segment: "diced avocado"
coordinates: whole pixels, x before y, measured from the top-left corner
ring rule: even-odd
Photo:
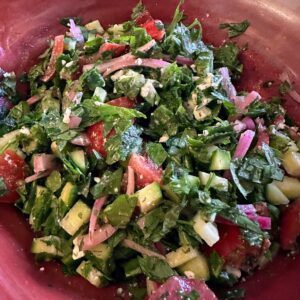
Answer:
[[[103,214],[104,218],[112,225],[115,227],[121,228],[125,228],[127,224],[130,220],[135,208],[137,204],[137,196],[120,195],[110,204],[104,209]]]
[[[48,256],[58,257],[62,257],[63,255],[61,248],[62,250],[61,240],[60,238],[56,236],[50,235],[51,236],[47,236],[38,238],[34,238],[32,244],[31,248],[31,252],[34,254],[44,254]]]
[[[138,197],[138,201],[137,204],[139,207],[142,213],[146,213],[151,210],[155,208],[161,202],[162,198],[162,194],[160,186],[157,182],[153,182],[142,189],[136,192],[136,196]]]
[[[210,169],[211,171],[222,170],[227,170],[230,168],[231,156],[230,152],[224,150],[218,149],[214,151],[211,158]]]
[[[89,251],[87,251],[85,255],[88,260],[91,261],[96,268],[104,273],[110,273],[113,269],[111,258],[112,254],[112,249],[108,244],[104,243],[101,243]]]
[[[195,118],[197,121],[201,121],[205,119],[210,116],[211,116],[212,112],[208,107],[204,106],[200,108],[199,108],[196,106],[193,111],[193,114]]]
[[[215,175],[211,183],[211,187],[217,190],[225,192],[228,192],[229,184],[227,179]],[[199,175],[199,176],[201,184],[205,186],[207,184],[209,180],[211,175],[209,173],[201,172],[200,170]]]
[[[138,259],[135,258],[128,261],[124,264],[123,265],[124,270],[126,278],[134,277],[135,276],[142,273],[142,271],[139,264]]]
[[[277,186],[275,183],[271,183],[267,185],[266,190],[266,197],[269,202],[275,205],[281,205],[288,204],[289,202],[289,200],[284,194]]]
[[[78,190],[77,186],[70,182],[67,182],[63,188],[61,192],[60,199],[65,204],[67,208],[70,208],[74,203],[76,199],[78,194]]]
[[[90,261],[82,261],[81,263],[76,270],[76,272],[88,281],[93,285],[97,287],[103,286],[104,285],[106,281],[102,273],[94,267]]]
[[[179,272],[180,272],[184,275],[189,275],[194,276],[194,278],[205,281],[209,279],[210,275],[209,268],[207,261],[204,255],[198,253],[196,257],[190,260],[184,264],[178,267]],[[188,274],[186,273],[190,272],[193,274]]]
[[[87,170],[87,161],[86,159],[84,150],[76,150],[72,152],[71,151],[70,156],[72,160],[78,167],[82,172],[86,172]]]
[[[61,185],[61,174],[57,171],[55,170],[51,172],[51,173],[47,178],[45,183],[47,188],[53,192],[55,192],[60,189]]]
[[[173,251],[168,253],[166,256],[167,261],[171,268],[174,268],[184,264],[190,260],[194,258],[198,255],[198,251],[190,246],[183,246]]]
[[[300,176],[300,152],[288,151],[287,152],[283,154],[282,161],[283,166],[287,173],[293,176]]]
[[[283,181],[274,181],[275,185],[279,188],[286,197],[290,199],[295,199],[300,197],[300,184],[299,179],[286,176],[284,176]]]
[[[79,230],[81,226],[88,223],[91,213],[91,209],[83,202],[79,200],[79,201],[75,203],[75,204],[61,221],[60,225],[68,234],[72,236],[73,235]]]
[[[206,222],[203,218],[201,212],[199,211],[194,217],[193,219],[194,223],[193,227],[195,231],[210,247],[214,245],[219,239],[219,235],[217,227],[212,223],[210,222]]]

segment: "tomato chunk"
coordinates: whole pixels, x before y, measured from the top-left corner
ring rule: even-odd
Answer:
[[[149,21],[153,20],[153,19],[149,11],[145,9],[144,11],[139,14],[135,20],[136,25],[140,26],[144,24]]]
[[[0,176],[3,180],[7,189],[7,191],[4,195],[0,196],[0,203],[14,203],[19,197],[19,196],[16,190],[18,187],[20,182],[24,179],[26,175],[25,168],[25,161],[18,155],[14,151],[10,150],[6,150],[3,154],[0,155]]]
[[[133,168],[134,171],[137,176],[137,181],[136,179],[137,185],[140,189],[141,188],[153,182],[158,182],[159,184],[162,180],[162,173],[163,173],[162,169],[157,167],[150,159],[148,159],[141,155],[137,154],[133,153],[135,154],[132,154],[130,159],[128,165]]]
[[[98,54],[103,54],[105,52],[114,52],[114,57],[115,57],[119,56],[124,53],[126,49],[126,45],[125,44],[121,44],[105,42],[106,43],[102,44],[99,50]]]
[[[107,140],[108,139],[112,136],[115,135],[115,131],[113,128],[105,137],[104,133],[105,129],[104,122],[100,121],[93,125],[87,128],[87,129],[86,133],[90,141],[90,145],[88,147],[88,151],[91,152],[92,150],[96,150],[98,152],[104,157],[106,157],[107,153],[105,148],[105,144]],[[107,102],[107,104],[114,106],[122,107],[127,108],[132,108],[135,106],[135,102],[126,97],[122,97]]]
[[[195,292],[199,295],[194,299],[203,300],[217,300],[217,298],[213,292],[209,288],[204,281],[192,279],[188,279],[183,277],[178,276],[174,276],[170,278],[155,291],[149,296],[149,300],[155,300],[164,299],[169,300],[192,299],[188,296]]]
[[[282,220],[281,218],[280,235],[280,243],[283,249],[288,250],[292,249],[295,243],[297,238],[300,234],[300,200],[295,200],[295,201],[291,203],[283,213]]]
[[[52,79],[53,78],[55,73],[56,67],[57,58],[61,55],[63,54],[64,48],[64,35],[59,35],[54,38],[54,43],[50,59],[49,63],[45,72],[41,79],[42,81],[46,82]]]
[[[157,41],[158,41],[162,40],[165,34],[165,31],[163,27],[163,23],[159,20],[150,20],[148,21],[142,25],[140,26],[144,28],[150,36]]]

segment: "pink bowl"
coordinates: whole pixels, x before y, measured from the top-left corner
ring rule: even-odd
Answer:
[[[299,57],[300,45],[300,0],[232,0],[228,1],[216,0],[186,0],[185,9],[190,19],[197,17],[203,23],[205,41],[217,45],[223,42],[226,35],[218,29],[218,24],[226,22],[239,22],[246,18],[251,22],[251,26],[243,36],[238,39],[239,45],[248,42],[250,50],[245,51],[242,56],[246,71],[238,85],[240,89],[259,91],[264,97],[276,95],[280,83],[279,74],[285,71],[295,83],[295,89],[300,91],[300,61]],[[127,20],[136,1],[130,0],[111,0],[107,1],[87,0],[83,1],[69,0],[19,0],[9,1],[1,0],[0,5],[0,67],[8,71],[14,70],[19,74],[26,70],[36,61],[36,57],[45,49],[47,40],[57,34],[65,31],[58,23],[59,19],[66,16],[81,16],[86,21],[98,18],[104,26]],[[30,252],[32,233],[27,221],[13,206],[0,205],[0,243],[1,247],[0,264],[0,283],[1,299],[107,299],[117,299],[115,288],[96,289],[79,277],[65,277],[56,263],[36,264]],[[257,299],[288,300],[299,299],[298,289],[300,270],[300,255],[291,258],[280,255],[274,262],[248,279],[242,286],[246,288],[246,299]],[[145,3],[155,17],[168,22],[171,18],[178,0],[160,1],[145,1]],[[300,106],[293,99],[287,99],[286,106],[290,115],[300,123]],[[269,80],[275,80],[273,87],[268,89],[262,88],[262,83]]]

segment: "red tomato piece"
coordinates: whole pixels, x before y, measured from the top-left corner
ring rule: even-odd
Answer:
[[[54,74],[55,74],[57,58],[61,55],[63,54],[64,48],[64,35],[59,35],[54,38],[54,43],[50,59],[49,63],[45,72],[41,79],[42,81],[46,82],[53,78]]]
[[[153,183],[151,182],[156,182],[160,183],[162,180],[162,175],[163,171],[162,169],[157,167],[150,159],[148,159],[141,155],[137,154],[133,153],[135,154],[132,154],[128,164],[134,171],[137,176],[137,180],[136,181],[139,188],[145,187],[147,185]]]
[[[280,235],[280,243],[282,248],[286,250],[291,250],[294,245],[298,236],[300,235],[300,200],[296,200],[290,204],[283,213],[282,220],[281,218]]]
[[[14,151],[10,150],[6,150],[3,154],[0,155],[0,175],[3,179],[7,189],[8,190],[6,194],[0,197],[0,202],[5,203],[14,203],[19,197],[19,196],[16,190],[18,187],[20,182],[24,179],[26,175],[25,168],[25,161],[18,155]]]
[[[163,27],[163,23],[159,20],[150,20],[148,21],[142,25],[140,26],[144,28],[145,28],[147,32],[151,37],[157,41],[162,40],[165,34],[165,31]],[[160,29],[158,28],[161,24],[162,28]]]
[[[257,148],[261,148],[263,144],[265,144],[269,145],[270,140],[269,135],[266,129],[262,130],[261,129],[258,133],[258,138],[256,146]]]
[[[135,102],[132,100],[131,100],[127,97],[120,97],[122,98],[118,98],[107,102],[107,104],[114,106],[122,107],[131,109],[132,108],[135,106]]]
[[[212,246],[212,250],[215,250],[218,254],[224,258],[225,258],[231,253],[236,250],[239,246],[243,245],[243,240],[242,240],[239,227],[234,225],[228,225],[222,224],[222,225],[218,227],[219,231],[220,239],[217,243]]]
[[[153,19],[149,11],[148,10],[144,10],[143,12],[139,14],[139,15],[135,20],[136,25],[140,26],[151,20],[153,20]]]
[[[105,42],[106,43],[102,44],[99,50],[98,54],[103,54],[101,53],[113,51],[114,53],[114,57],[118,57],[119,56],[125,52],[127,46],[125,44],[121,44]]]
[[[107,153],[105,148],[105,144],[107,140],[108,139],[112,136],[115,135],[115,131],[113,128],[105,137],[104,134],[104,123],[101,121],[89,127],[88,126],[86,133],[90,141],[90,146],[89,144],[88,150],[90,153],[93,149],[100,153],[103,157],[106,157]],[[133,108],[135,104],[135,102],[126,97],[122,97],[107,102],[107,104],[114,106],[122,107],[127,108]]]
[[[161,299],[172,300],[179,300],[184,298],[188,298],[188,295],[193,291],[198,292],[199,297],[196,299],[203,300],[217,300],[217,298],[213,292],[209,288],[204,281],[177,276],[174,276],[170,278],[155,291],[149,296],[148,300],[157,300]]]

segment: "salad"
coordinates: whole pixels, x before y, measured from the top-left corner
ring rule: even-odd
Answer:
[[[184,16],[180,1],[170,25],[154,18],[141,2],[136,6],[129,21],[111,26],[105,31],[98,20],[83,25],[79,17],[64,18],[60,21],[67,29],[65,33],[54,37],[45,53],[40,56],[40,62],[21,78],[30,88],[27,100],[21,100],[16,91],[16,74],[1,71],[0,94],[0,203],[13,203],[25,214],[35,234],[31,250],[37,260],[59,260],[65,273],[69,275],[79,274],[96,287],[129,282],[134,299],[164,299],[217,299],[214,293],[220,287],[231,287],[241,279],[272,260],[279,250],[296,250],[296,239],[300,234],[300,184],[297,178],[300,174],[299,132],[281,104],[282,96],[291,89],[291,83],[286,79],[280,87],[281,97],[263,100],[257,91],[237,91],[231,81],[240,78],[243,68],[239,60],[240,48],[231,40],[218,48],[203,43],[201,24],[197,19],[187,25],[182,23]],[[221,24],[220,28],[227,29],[230,39],[241,34],[251,25],[247,20],[240,23]],[[230,291],[230,298],[243,296],[243,290]]]

